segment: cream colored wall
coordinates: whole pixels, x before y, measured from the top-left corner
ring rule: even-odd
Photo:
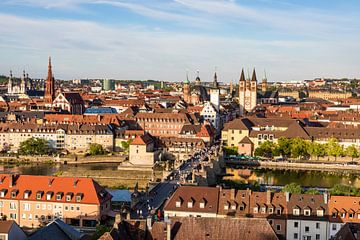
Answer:
[[[225,141],[223,140],[227,141],[227,146],[230,147],[232,146],[237,147],[239,142],[244,138],[244,137],[249,135],[249,131],[247,130],[230,130],[232,129],[226,131],[222,131],[222,140]],[[234,131],[234,133],[231,132]]]
[[[2,214],[7,216],[7,219],[10,219],[10,213],[14,213],[17,215],[15,220],[19,226],[34,227],[38,227],[41,223],[41,216],[50,216],[54,217],[56,213],[61,213],[62,219],[73,218],[80,219],[100,219],[101,215],[109,211],[110,207],[110,201],[107,202],[108,208],[106,208],[102,211],[100,210],[100,206],[95,204],[70,203],[46,201],[30,201],[22,200],[0,199],[0,206],[2,201],[2,206],[0,210]],[[14,202],[16,206],[16,209],[10,209],[10,202]],[[24,204],[29,204],[30,207],[29,210],[25,210]],[[39,217],[36,220],[36,214]]]

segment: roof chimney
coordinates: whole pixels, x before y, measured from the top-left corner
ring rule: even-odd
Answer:
[[[49,178],[48,180],[48,184],[50,188],[52,185],[53,179]]]
[[[235,199],[235,189],[231,189],[230,192],[230,199],[233,200]]]
[[[286,202],[289,202],[290,197],[290,193],[289,192],[285,192],[286,200]]]
[[[75,188],[77,185],[78,181],[79,180],[75,179],[73,185]]]
[[[171,221],[169,220],[167,221],[166,222],[166,238],[167,240],[171,240]]]
[[[15,184],[15,178],[14,174],[10,174],[9,179],[9,187],[12,188]]]
[[[267,190],[266,195],[266,204],[270,204],[271,202],[272,192],[269,190]]]
[[[328,204],[328,193],[324,193],[323,196],[324,194],[324,203],[327,204]]]

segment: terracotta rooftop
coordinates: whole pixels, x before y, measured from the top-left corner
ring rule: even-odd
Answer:
[[[80,203],[89,204],[99,204],[111,198],[110,194],[96,182],[90,178],[61,177],[49,176],[21,175],[0,174],[0,190],[1,194],[5,194],[0,199],[13,199],[22,200],[26,199],[29,201],[33,200],[35,201],[66,202],[74,203],[78,201],[77,196],[80,196]],[[66,198],[67,194],[68,195],[72,196],[68,202]],[[47,198],[49,193],[50,198]],[[27,193],[27,199],[25,193]]]

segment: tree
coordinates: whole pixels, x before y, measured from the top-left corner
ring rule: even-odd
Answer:
[[[238,155],[238,148],[236,147],[224,147],[223,150],[224,151],[226,155]]]
[[[342,155],[343,155],[343,150],[341,146],[339,144],[337,139],[335,138],[330,138],[326,145],[326,150],[327,156],[331,156],[335,157],[335,162],[337,158],[338,157]]]
[[[268,141],[264,141],[259,147],[255,149],[255,153],[254,151],[255,156],[259,156],[271,158],[275,155],[277,147],[277,145],[272,142]]]
[[[329,192],[331,195],[346,196],[359,196],[359,192],[358,189],[352,186],[337,184],[332,188],[331,188]]]
[[[49,150],[48,142],[47,140],[38,138],[30,138],[20,143],[19,152],[22,155],[41,155],[48,154],[50,149]]]
[[[129,150],[129,148],[132,141],[132,139],[127,140],[129,141],[122,141],[121,144],[123,150],[126,154]]]
[[[320,156],[321,157],[325,156],[325,149],[323,144],[315,142],[310,142],[312,143],[308,144],[308,154],[317,158],[318,161]]]
[[[309,194],[316,195],[321,193],[317,190],[317,189],[311,188],[309,189],[304,193]]]
[[[348,146],[345,151],[346,155],[346,156],[351,157],[352,161],[354,160],[352,159],[359,157],[359,153],[357,149],[353,143],[352,145]]]
[[[277,142],[278,146],[278,148],[279,154],[283,156],[284,157],[289,157],[291,154],[291,139],[284,137],[280,137]]]
[[[300,185],[295,183],[292,183],[285,185],[283,189],[282,188],[282,192],[288,192],[294,194],[300,194],[302,193],[302,189]]]
[[[106,153],[106,152],[101,144],[93,143],[89,145],[89,155],[102,155]]]
[[[298,158],[308,156],[307,150],[308,148],[308,143],[304,140],[300,138],[293,138],[291,142],[291,156],[294,158]]]

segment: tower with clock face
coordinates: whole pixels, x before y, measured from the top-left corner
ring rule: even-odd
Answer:
[[[250,111],[256,106],[257,102],[257,81],[255,69],[254,69],[251,80],[249,79],[251,78],[245,79],[244,71],[242,70],[239,82],[239,97],[240,113],[242,116],[245,112]]]

